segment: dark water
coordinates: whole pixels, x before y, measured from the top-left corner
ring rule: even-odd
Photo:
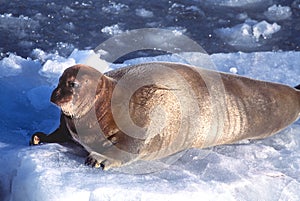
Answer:
[[[83,49],[92,49],[105,40],[112,36],[107,32],[100,31],[105,27],[117,25],[119,30],[123,31],[142,28],[163,28],[179,30],[184,30],[183,33],[195,40],[209,53],[245,51],[247,52],[254,51],[291,50],[300,50],[300,0],[287,0],[283,1],[275,0],[268,0],[261,3],[253,4],[242,7],[232,7],[220,6],[218,2],[195,0],[171,0],[167,1],[159,0],[138,1],[128,0],[122,1],[118,0],[114,1],[106,1],[102,0],[96,1],[80,0],[76,1],[70,0],[27,0],[29,1],[19,0],[15,1],[9,0],[0,0],[0,34],[0,47],[1,57],[5,56],[7,52],[13,52],[25,57],[29,56],[34,48],[40,48],[47,52],[51,52],[58,51],[59,55],[67,56],[74,48]],[[219,28],[226,27],[232,27],[238,24],[244,23],[245,19],[239,19],[237,16],[242,13],[246,13],[249,18],[259,21],[267,20],[263,13],[269,7],[275,4],[279,4],[283,6],[289,6],[293,13],[291,17],[283,21],[277,22],[282,29],[264,44],[253,49],[241,49],[229,45],[221,38],[216,35],[214,31]],[[137,14],[140,9],[144,9],[153,13],[146,17],[142,17]],[[4,16],[4,14],[11,14],[11,17]]]

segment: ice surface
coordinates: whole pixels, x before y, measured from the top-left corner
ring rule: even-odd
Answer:
[[[51,132],[57,127],[59,118],[59,110],[48,102],[51,91],[56,83],[47,79],[51,77],[56,80],[67,65],[86,60],[90,55],[91,51],[82,51],[76,50],[67,58],[54,54],[45,53],[41,50],[35,50],[34,56],[36,60],[30,59],[25,59],[13,54],[7,58],[0,61],[0,68],[7,69],[7,75],[0,77],[1,91],[0,103],[5,107],[0,108],[1,117],[0,132],[0,178],[0,198],[5,201],[34,200],[93,200],[197,200],[201,199],[206,200],[289,200],[293,201],[300,200],[300,137],[300,125],[298,121],[279,134],[264,140],[254,141],[245,140],[234,145],[220,146],[204,150],[190,149],[177,161],[161,171],[143,175],[127,174],[115,171],[106,172],[83,165],[86,153],[74,145],[66,145],[50,144],[34,147],[28,147],[29,136],[36,131]],[[292,86],[299,84],[300,64],[300,52],[267,52],[241,53],[213,54],[211,57],[218,70],[235,73],[254,78],[288,84]],[[124,64],[112,65],[111,68],[118,68],[125,65],[151,61],[177,61],[186,63],[190,60],[197,60],[199,54],[193,53],[185,53],[180,55],[169,55],[128,60]],[[2,62],[9,59],[12,64]]]

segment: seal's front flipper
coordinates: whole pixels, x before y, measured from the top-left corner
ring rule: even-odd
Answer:
[[[44,134],[46,133],[38,132],[34,133],[31,138],[30,143],[29,141],[30,146],[35,145],[39,145],[45,143],[62,143],[72,141],[70,137],[61,131],[61,130],[58,129],[52,133],[48,135]]]
[[[68,129],[66,125],[66,120],[63,114],[61,114],[60,121],[60,126],[52,133],[48,135],[42,132],[37,132],[33,134],[29,143],[31,145],[39,145],[45,143],[62,143],[72,141],[72,138]]]
[[[47,135],[41,132],[38,132],[33,134],[29,143],[30,146],[42,144],[44,140],[45,137],[46,139]]]

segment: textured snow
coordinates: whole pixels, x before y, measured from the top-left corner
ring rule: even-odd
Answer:
[[[59,110],[49,102],[51,91],[56,84],[58,78],[67,64],[79,61],[85,61],[93,52],[85,50],[76,50],[68,57],[45,53],[41,50],[35,50],[36,61],[30,58],[23,58],[13,54],[1,60],[0,69],[9,69],[0,79],[1,106],[0,111],[1,118],[0,131],[0,193],[1,200],[10,200],[14,201],[25,200],[129,200],[200,200],[266,200],[289,200],[293,201],[300,200],[300,137],[300,125],[298,121],[279,134],[264,140],[250,141],[246,140],[232,145],[225,145],[203,150],[192,149],[185,152],[183,156],[165,169],[148,174],[140,175],[128,174],[113,170],[105,172],[84,165],[85,153],[79,148],[73,145],[48,144],[41,146],[29,147],[28,142],[32,133],[36,131],[51,132],[59,125]],[[287,52],[223,53],[210,55],[212,60],[220,71],[237,73],[241,75],[259,79],[283,83],[293,86],[299,84],[300,64],[300,52]],[[128,60],[122,64],[112,64],[111,69],[117,68],[127,65],[150,61],[177,61],[185,63],[189,60],[196,59],[200,55],[195,53],[186,53],[177,55],[169,55]],[[7,59],[11,60],[12,65],[2,61]]]

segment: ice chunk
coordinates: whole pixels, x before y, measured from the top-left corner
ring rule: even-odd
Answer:
[[[244,13],[241,13],[237,15],[237,19],[245,21],[243,20],[246,20],[248,18],[248,14],[246,12],[242,12]]]
[[[59,56],[54,59],[56,60],[47,60],[42,67],[39,72],[42,76],[49,78],[57,77],[61,75],[65,69],[76,64],[75,59],[71,58],[66,58]]]
[[[71,54],[69,57],[69,58],[73,58],[75,60],[76,64],[84,64],[92,67],[103,73],[109,69],[109,64],[104,60],[100,59],[100,55],[104,53],[100,51],[97,53],[96,53],[92,50],[79,50],[75,49]]]
[[[21,65],[23,61],[27,61],[25,59],[19,56],[12,54],[10,54],[9,57],[7,57],[1,60],[0,63],[0,78],[2,77],[6,77],[13,76],[17,75],[22,72],[22,65]]]
[[[75,63],[79,63],[78,64],[80,63],[83,64],[85,63],[87,58],[94,54],[94,51],[92,50],[82,50],[74,49],[72,53],[70,54],[69,58],[71,58],[75,60]]]
[[[153,12],[151,11],[149,11],[143,8],[139,9],[136,9],[135,11],[137,16],[144,17],[145,18],[149,18],[154,16]]]
[[[34,61],[30,58],[23,58],[12,53],[10,53],[8,57],[6,57],[1,60],[0,61],[0,78],[4,77],[15,76],[16,76],[22,73],[24,67],[31,70],[37,68],[35,67],[40,67],[40,65],[38,62]]]
[[[42,51],[43,50],[35,49],[33,53],[33,55],[43,61],[44,60],[45,62],[43,66],[40,70],[39,73],[43,76],[52,79],[57,80],[58,77],[62,74],[65,69],[72,66],[76,64],[85,64],[90,66],[93,67],[101,72],[105,72],[109,67],[109,64],[103,60],[100,59],[100,53],[96,54],[93,50],[82,50],[74,49],[73,51],[68,58],[63,57],[58,55],[57,53],[55,54],[47,54]]]
[[[45,62],[47,58],[48,60],[51,54],[48,54],[42,50],[38,48],[36,48],[34,49],[33,50],[31,54],[34,59],[37,59],[41,61],[41,62]]]
[[[41,62],[45,62],[49,60],[54,60],[52,61],[58,60],[58,61],[66,59],[72,59],[76,62],[74,63],[84,63],[84,62],[86,59],[87,58],[93,54],[94,54],[94,51],[92,50],[81,50],[75,49],[73,50],[68,58],[65,58],[61,56],[56,52],[57,53],[46,53],[42,50],[37,48],[32,51],[32,56],[37,59],[41,61]]]
[[[281,28],[281,26],[276,23],[270,24],[268,22],[264,21],[258,22],[254,20],[246,20],[244,24],[239,24],[233,27],[222,28],[215,30],[215,32],[223,41],[232,46],[242,50],[252,50],[263,45],[268,42],[267,39],[271,38],[273,34],[278,32]]]
[[[269,38],[273,34],[279,31],[281,27],[281,26],[276,23],[270,24],[268,22],[264,21],[258,23],[253,26],[253,35],[256,39],[258,41],[261,36],[265,39]]]
[[[238,73],[238,71],[236,67],[231,67],[229,70],[231,73],[236,74]]]
[[[120,14],[121,12],[129,9],[129,7],[125,4],[113,2],[110,2],[108,6],[106,6],[102,7],[102,11],[106,13],[113,14]]]
[[[112,36],[114,35],[121,34],[123,32],[120,27],[119,24],[113,24],[115,25],[107,26],[101,29],[101,32],[104,33],[105,33]]]
[[[270,7],[269,7],[267,11],[264,12],[264,14],[267,18],[269,20],[274,21],[278,21],[287,19],[291,17],[292,13],[291,8],[288,6],[274,5]]]
[[[38,60],[42,63],[44,63],[48,61],[48,60],[55,61],[57,60],[58,61],[66,59],[58,54],[60,53],[57,52],[57,51],[53,53],[47,53],[42,50],[38,48],[37,48],[33,50],[31,54],[33,58]]]
[[[0,14],[0,28],[7,30],[11,32],[15,32],[18,34],[23,34],[25,33],[20,31],[25,31],[29,29],[34,29],[38,28],[39,24],[38,22],[26,16],[21,15],[18,17],[16,17],[11,14],[4,13],[6,14]]]

